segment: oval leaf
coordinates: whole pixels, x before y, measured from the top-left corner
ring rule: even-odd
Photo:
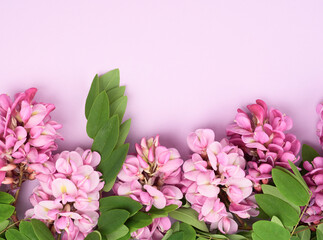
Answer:
[[[100,90],[99,89],[99,78],[96,74],[93,80],[87,97],[85,107],[85,115],[88,120],[88,117],[94,101],[97,96],[98,95]]]
[[[121,124],[126,108],[127,104],[127,96],[122,96],[122,97],[118,99],[113,103],[112,102],[111,107],[110,116],[117,115],[119,116],[119,120]]]
[[[120,76],[119,69],[114,69],[104,74],[99,77],[100,81],[100,90],[103,91],[103,90],[107,91],[111,89],[115,88],[119,86],[120,78]]]
[[[96,135],[99,130],[103,125],[109,118],[109,102],[107,94],[103,91],[95,99],[89,114],[86,129],[88,136],[92,138],[93,139]]]
[[[92,232],[86,236],[87,237],[83,240],[102,240],[102,236],[101,236],[100,232],[96,231],[94,231]]]
[[[109,234],[113,232],[124,224],[129,216],[129,212],[125,211],[127,210],[119,209],[115,209],[101,213],[101,215],[99,218],[98,225],[100,233]]]
[[[6,220],[11,217],[15,210],[15,207],[11,206],[13,205],[4,204],[0,204],[0,210],[1,208],[0,215],[0,221]]]
[[[15,200],[15,199],[12,195],[5,192],[0,192],[0,203],[5,204],[10,204],[14,202]]]
[[[105,157],[109,157],[110,155],[117,143],[119,134],[119,123],[118,116],[113,116],[113,117],[106,121],[95,136],[92,146],[92,150],[99,152],[102,156],[104,151]],[[101,159],[102,162],[105,159]]]
[[[112,89],[107,91],[107,96],[108,94],[110,104],[111,104],[124,95],[125,90],[125,86],[119,86],[121,87],[116,87]]]
[[[290,236],[289,231],[277,224],[273,222],[260,220],[253,224],[253,230],[254,232],[257,236],[257,238],[254,238],[254,235],[252,235],[253,239],[269,240],[273,240],[273,236],[275,240],[286,240],[290,238]]]
[[[34,231],[35,234],[39,240],[54,240],[54,238],[52,234],[48,228],[44,223],[39,220],[35,219],[31,219],[32,227]]]
[[[7,239],[8,240],[26,240],[26,237],[21,233],[17,230],[15,229],[10,229],[6,231],[5,235]]]
[[[185,223],[181,223],[180,226],[180,231],[182,231],[184,235],[184,239],[187,240],[195,240],[196,238],[196,233],[194,229],[191,225]]]
[[[286,202],[274,196],[267,194],[256,194],[255,197],[258,204],[269,217],[271,217],[275,216],[279,218],[285,226],[293,226],[297,224],[298,222],[299,216],[296,210],[290,205]]]
[[[35,233],[34,232],[31,222],[23,221],[21,221],[19,225],[19,231],[29,238],[30,239],[37,239],[37,237]]]
[[[299,206],[305,206],[309,201],[310,197],[309,193],[304,187],[302,183],[297,180],[295,176],[294,176],[289,172],[277,167],[272,170],[272,177],[275,184],[278,189],[282,194],[285,197],[291,202]]]
[[[198,214],[194,209],[186,208],[181,208],[169,213],[169,216],[177,220],[181,221],[197,228],[203,231],[208,232],[208,229],[205,223],[206,222],[199,221],[198,218]]]
[[[129,144],[124,144],[113,151],[109,158],[106,160],[101,162],[99,170],[102,172],[103,176],[102,176],[105,182],[108,183],[112,180],[115,179],[120,171],[124,161],[127,155],[129,147]],[[103,152],[101,157],[105,160],[105,156],[104,153],[106,152]]]
[[[123,209],[125,210],[132,216],[138,212],[142,207],[142,205],[138,202],[134,200],[129,197],[121,196],[112,196],[108,197],[102,198],[98,201],[100,201],[100,211],[103,212],[109,211],[113,209]]]
[[[125,141],[128,135],[130,128],[131,123],[131,119],[129,119],[127,120],[121,124],[120,129],[119,138],[117,143],[117,147],[118,146],[122,145]]]
[[[121,225],[121,226],[111,233],[110,234],[106,234],[107,239],[110,240],[115,240],[125,237],[129,233],[129,229],[124,225]]]
[[[136,230],[147,226],[151,224],[152,222],[152,217],[145,213],[140,211],[135,214],[135,215],[131,217],[126,221],[125,225],[129,228],[130,232],[132,232],[136,231]]]
[[[291,202],[289,202],[287,198],[284,197],[276,187],[267,184],[263,184],[262,187],[262,189],[263,193],[272,195],[273,196],[277,197],[284,201],[288,203],[297,211],[298,215],[300,215],[300,207]]]

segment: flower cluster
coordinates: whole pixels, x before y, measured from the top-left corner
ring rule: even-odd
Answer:
[[[249,155],[248,168],[249,177],[255,182],[255,188],[259,190],[260,186],[259,182],[261,180],[266,183],[267,179],[271,177],[271,171],[274,166],[281,166],[285,168],[289,168],[288,160],[295,162],[298,160],[297,155],[300,149],[300,143],[293,134],[285,133],[285,131],[292,129],[292,122],[291,118],[283,114],[278,109],[272,109],[268,110],[265,102],[261,100],[257,100],[255,104],[248,105],[247,107],[251,114],[251,116],[239,108],[235,119],[235,123],[228,126],[227,129],[227,134],[230,138],[230,142],[240,147],[243,151]]]
[[[304,214],[301,220],[306,223],[318,223],[323,217],[323,192],[322,194],[323,186],[323,157],[316,157],[311,163],[307,161],[303,163],[303,167],[309,172],[303,177],[308,186],[312,192],[312,196],[309,205]]]
[[[36,88],[31,88],[23,92],[16,94],[13,102],[8,95],[4,94],[0,95],[0,183],[6,184],[17,183],[19,174],[24,171],[26,179],[34,179],[34,171],[38,166],[43,164],[51,158],[51,151],[58,149],[55,140],[61,136],[55,131],[61,127],[61,125],[51,120],[49,115],[55,108],[53,104],[39,103],[32,102],[37,90]]]
[[[316,109],[317,113],[319,116],[319,120],[317,124],[317,135],[319,138],[320,145],[323,147],[323,104],[321,103],[319,104],[318,104]]]
[[[160,209],[172,204],[176,204],[180,207],[182,203],[180,200],[183,196],[182,192],[179,187],[181,182],[182,174],[181,167],[183,163],[177,150],[173,148],[169,149],[160,145],[158,135],[155,139],[151,138],[147,140],[143,138],[140,145],[136,143],[137,156],[128,155],[115,183],[113,190],[117,195],[128,196],[145,206],[145,211],[149,211],[152,206]],[[149,226],[132,233],[132,237],[140,239],[161,239],[163,235],[170,227],[170,220],[167,218],[158,218]]]
[[[83,239],[96,226],[99,216],[97,212],[99,208],[99,191],[103,188],[104,184],[100,179],[101,173],[94,169],[99,163],[101,158],[99,154],[88,150],[84,151],[79,148],[71,152],[65,151],[54,156],[52,161],[48,161],[46,172],[37,174],[36,178],[40,181],[40,186],[36,187],[31,195],[30,200],[34,207],[26,212],[26,216],[39,219],[45,222],[52,231],[62,235],[62,239],[70,240],[79,239]]]
[[[190,148],[194,153],[190,159],[183,164],[184,178],[183,184],[187,187],[183,188],[186,193],[185,198],[199,214],[199,219],[209,223],[211,230],[218,229],[223,233],[233,233],[237,231],[238,225],[233,218],[233,214],[241,218],[250,218],[250,216],[257,216],[258,212],[255,208],[257,207],[252,191],[252,182],[246,177],[245,170],[246,161],[243,156],[243,151],[237,147],[229,143],[227,139],[223,139],[220,143],[214,140],[214,132],[209,129],[199,129],[189,135],[187,141]]]

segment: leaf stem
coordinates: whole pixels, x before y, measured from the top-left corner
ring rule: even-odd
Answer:
[[[18,220],[9,225],[3,230],[0,232],[0,235],[5,232],[12,227],[18,224],[22,221],[25,220],[25,221],[28,220],[32,219],[30,218],[25,218],[27,219]]]
[[[308,206],[312,196],[312,192],[309,190],[310,191],[310,195],[309,199],[302,212],[299,218],[297,223],[294,227],[291,233],[290,237],[292,237],[296,229],[299,224],[299,223],[301,220],[301,219],[303,216]]]

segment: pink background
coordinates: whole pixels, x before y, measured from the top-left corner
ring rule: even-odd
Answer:
[[[196,128],[214,128],[218,140],[225,135],[225,126],[233,121],[237,107],[242,107],[260,98],[293,118],[294,126],[293,131],[303,143],[311,143],[318,147],[315,129],[317,118],[315,111],[316,104],[323,100],[323,1],[276,0],[268,1],[209,1],[173,0],[153,1],[147,0],[99,1],[61,0],[57,1],[28,0],[24,1],[0,1],[0,92],[11,94],[33,86],[39,89],[37,99],[55,104],[57,108],[52,117],[65,126],[61,131],[66,140],[60,144],[60,150],[73,150],[76,146],[91,147],[91,142],[85,131],[84,103],[93,77],[96,73],[101,74],[114,68],[119,68],[121,72],[121,83],[127,86],[128,106],[126,117],[133,119],[129,139],[131,146],[143,136],[161,135],[161,143],[178,148],[185,159],[189,153],[186,143],[186,136]]]

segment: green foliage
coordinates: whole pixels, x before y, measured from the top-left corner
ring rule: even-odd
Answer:
[[[309,228],[307,227],[309,226],[299,226],[297,227],[295,232],[297,232],[296,236],[301,240],[310,240],[311,236],[311,232]]]
[[[0,192],[0,203],[3,204],[12,204],[15,200],[15,198],[11,195],[7,193],[4,192]]]
[[[172,226],[172,228],[167,231],[167,232],[162,239],[163,240],[172,240],[170,239],[177,240],[195,240],[196,238],[196,233],[194,229],[191,225],[184,223],[175,222]]]
[[[88,234],[86,238],[84,239],[87,240],[101,240],[102,238],[101,234],[99,233],[101,232],[95,231],[91,232],[93,233]]]
[[[7,204],[0,204],[0,210],[1,208],[0,215],[0,221],[2,221],[6,220],[14,213],[15,209],[15,207],[11,205]]]
[[[31,221],[32,227],[36,236],[37,236],[38,240],[54,240],[54,238],[52,234],[48,228],[44,223],[39,220],[35,219],[32,219]]]
[[[143,212],[137,212],[134,216],[130,217],[126,222],[125,225],[129,228],[130,232],[133,232],[139,229],[147,226],[151,224],[153,220],[153,218],[149,215]]]
[[[86,128],[88,136],[92,138],[93,139],[97,134],[99,130],[103,125],[109,118],[109,101],[108,96],[105,92],[101,92],[95,99],[89,114],[88,120]]]
[[[85,106],[85,114],[88,120],[87,125],[87,135],[93,139],[92,151],[97,151],[101,156],[101,162],[97,169],[102,172],[102,178],[105,182],[104,191],[110,191],[120,170],[128,152],[128,145],[124,143],[129,132],[131,120],[129,119],[124,122],[122,121],[127,105],[127,97],[124,96],[125,90],[124,86],[119,87],[120,79],[119,69],[115,69],[99,77],[96,75],[91,85]]]
[[[273,222],[261,220],[253,224],[253,229],[254,233],[252,235],[252,239],[255,240],[272,240],[274,236],[276,240],[288,240],[290,237],[290,232],[278,224]]]
[[[286,226],[293,226],[297,224],[298,223],[299,215],[297,211],[290,205],[286,202],[277,197],[267,194],[258,194],[256,195],[255,195],[257,203],[264,211],[269,217],[277,216],[283,223]]]
[[[153,206],[152,207],[149,212],[149,213],[153,219],[154,218],[167,217],[169,213],[177,209],[178,207],[178,205],[174,204],[167,206],[166,207],[162,209],[158,209]]]
[[[109,234],[113,232],[117,229],[119,228],[125,223],[129,216],[129,212],[125,211],[127,210],[119,209],[115,209],[103,212],[102,212],[98,222],[98,226],[99,230],[102,234]]]
[[[317,240],[323,240],[323,226],[321,223],[316,229],[316,234]]]
[[[302,150],[302,160],[303,162],[306,161],[312,162],[315,157],[319,156],[318,152],[313,148],[310,146],[306,144],[303,144],[302,148],[301,152]]]
[[[115,209],[124,209],[124,210],[128,211],[130,217],[136,214],[142,207],[142,205],[136,201],[128,197],[120,196],[108,196],[110,197],[101,198],[100,201],[100,211],[102,212],[109,211]]]
[[[19,231],[27,237],[32,240],[35,239],[37,239],[37,237],[33,229],[32,224],[31,222],[26,221],[22,221],[21,223],[20,221],[19,227]]]
[[[6,231],[5,236],[7,240],[26,240],[26,237],[21,233],[17,230],[15,229],[10,229]]]
[[[272,174],[273,180],[276,186],[283,196],[289,200],[287,201],[289,201],[299,206],[304,206],[308,203],[310,198],[309,189],[304,187],[303,183],[298,180],[297,177],[287,170],[283,168],[279,167],[277,167],[272,170]]]
[[[203,231],[208,231],[208,229],[205,223],[206,222],[200,221],[198,219],[198,214],[194,209],[188,208],[180,208],[176,210],[169,213],[169,216],[175,219],[188,224],[199,229]]]
[[[128,238],[127,238],[128,232],[129,234],[129,230],[124,224],[122,225],[111,233],[107,234],[106,233],[106,238],[109,240],[116,240],[122,238],[123,238],[130,239]]]

